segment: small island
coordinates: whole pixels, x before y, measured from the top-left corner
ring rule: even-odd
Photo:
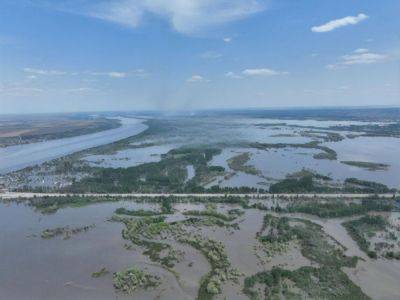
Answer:
[[[378,163],[371,162],[355,161],[341,161],[341,163],[351,166],[353,166],[366,169],[370,171],[383,171],[388,170],[389,166],[388,164]]]

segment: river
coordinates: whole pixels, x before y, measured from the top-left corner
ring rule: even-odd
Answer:
[[[110,143],[139,134],[148,128],[143,119],[129,118],[118,118],[121,122],[121,126],[117,128],[90,134],[72,137],[33,143],[0,148],[0,174],[4,174],[22,169],[31,166],[35,165],[80,151],[90,148]]]

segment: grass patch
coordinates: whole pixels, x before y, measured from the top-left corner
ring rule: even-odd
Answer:
[[[362,251],[364,251],[369,257],[373,258],[377,258],[378,255],[376,251],[369,249],[371,248],[371,244],[367,238],[374,236],[378,231],[382,231],[386,229],[387,224],[386,220],[381,216],[371,216],[367,215],[355,220],[349,221],[342,224],[346,229],[349,234],[356,242]]]
[[[309,214],[318,216],[322,218],[329,218],[344,217],[363,214],[372,211],[392,211],[395,207],[393,200],[381,199],[377,199],[371,198],[369,199],[363,199],[360,204],[356,203],[347,203],[344,201],[339,200],[327,201],[329,202],[313,201],[294,203],[290,204],[287,209],[288,212],[297,212]]]
[[[345,191],[347,192],[360,193],[376,193],[376,194],[393,192],[396,190],[393,190],[389,189],[386,185],[379,183],[370,181],[362,180],[355,178],[347,178],[345,181]]]
[[[152,275],[137,268],[132,268],[124,271],[113,273],[113,285],[117,290],[127,294],[132,295],[137,289],[141,288],[145,289],[156,286],[160,284],[160,277]]]
[[[109,272],[104,266],[103,268],[96,272],[93,272],[91,276],[93,277],[91,278],[99,278],[108,274],[109,274]]]
[[[338,268],[345,266],[348,267],[355,267],[357,261],[357,257],[348,257],[344,255],[343,248],[338,245],[336,246],[328,241],[331,238],[324,233],[321,226],[306,220],[298,219],[292,219],[284,217],[277,217],[267,214],[264,218],[263,226],[259,234],[257,235],[260,241],[270,247],[272,245],[275,249],[279,247],[284,247],[284,244],[293,241],[297,241],[301,247],[301,252],[303,256],[321,265]],[[289,220],[294,220],[302,224],[297,225],[290,225]],[[262,235],[265,230],[266,234]]]
[[[51,229],[46,229],[42,231],[41,236],[44,239],[48,239],[63,235],[63,239],[68,239],[73,235],[83,232],[86,232],[91,229],[95,228],[95,224],[91,225],[73,228],[68,227],[70,226],[63,227],[59,227]]]
[[[387,170],[388,170],[389,166],[389,165],[381,163],[368,162],[356,161],[341,161],[341,163],[351,166],[353,166],[366,169],[370,171]]]
[[[268,299],[352,299],[371,299],[363,293],[360,288],[353,283],[340,269],[328,267],[315,268],[313,267],[302,267],[293,271],[286,270],[281,268],[276,267],[269,271],[261,272],[246,278],[243,291],[251,300]],[[265,287],[263,296],[258,291],[254,289],[256,284],[261,284]]]
[[[202,252],[211,265],[211,271],[202,278],[197,298],[199,300],[208,300],[213,299],[214,296],[222,292],[221,284],[229,280],[233,280],[236,281],[239,275],[238,270],[232,269],[225,249],[222,243],[211,239],[206,239],[199,235],[196,235],[191,237],[182,237],[179,242],[185,243]]]
[[[255,168],[256,167],[250,165],[246,165],[250,159],[251,155],[247,152],[246,152],[235,156],[227,160],[227,162],[230,168],[235,171],[240,171],[248,174],[255,175],[259,175],[260,171]]]

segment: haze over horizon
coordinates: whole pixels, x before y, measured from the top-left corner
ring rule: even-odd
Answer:
[[[4,0],[0,4],[0,113],[18,113],[127,110],[182,110],[248,108],[358,106],[400,106],[400,21],[398,17],[400,2],[395,0],[377,1],[310,1],[299,3],[287,0],[280,1],[274,0],[175,0],[166,2],[157,0],[73,0],[69,1],[27,0],[16,1]]]

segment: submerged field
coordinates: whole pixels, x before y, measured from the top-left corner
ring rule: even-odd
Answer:
[[[398,284],[400,248],[398,200],[392,199],[337,200],[268,198],[237,198],[233,197],[196,199],[186,198],[163,198],[135,200],[122,200],[117,197],[104,198],[71,196],[59,198],[36,198],[0,203],[0,224],[3,229],[0,238],[1,253],[6,257],[0,275],[0,292],[6,299],[73,299],[217,299],[379,299],[395,299],[400,292]],[[364,247],[359,237],[350,231],[348,224],[352,224],[368,243],[368,248]],[[379,218],[377,227],[367,220]]]
[[[271,190],[283,192],[350,192],[385,193],[399,188],[400,161],[398,151],[400,147],[400,121],[393,116],[380,119],[371,113],[364,115],[360,111],[344,120],[342,115],[320,117],[311,119],[305,110],[292,117],[287,116],[251,113],[214,113],[177,116],[154,115],[141,117],[141,130],[127,127],[119,139],[90,144],[86,147],[78,147],[74,152],[44,159],[24,169],[9,173],[0,180],[5,187],[11,190],[84,192],[148,192],[257,191],[267,192]],[[17,158],[13,154],[4,164]],[[128,130],[132,130],[131,137],[126,138]],[[123,120],[129,120],[130,114]],[[18,170],[10,166],[10,170]]]

